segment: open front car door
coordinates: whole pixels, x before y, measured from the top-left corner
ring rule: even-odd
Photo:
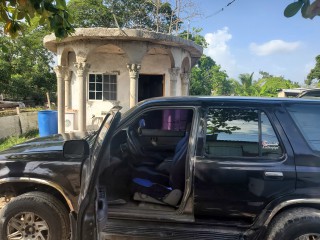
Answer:
[[[85,240],[89,239],[94,240],[99,239],[99,233],[105,225],[107,221],[107,202],[105,189],[100,188],[98,178],[99,180],[100,171],[108,164],[109,152],[110,151],[109,146],[110,139],[120,120],[120,108],[118,107],[112,109],[105,118],[99,130],[96,138],[89,155],[83,162],[81,172],[81,188],[78,201],[78,207],[79,205],[76,230],[77,231],[72,233],[73,239],[80,240]]]

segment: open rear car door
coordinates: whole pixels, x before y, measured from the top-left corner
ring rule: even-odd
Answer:
[[[116,107],[111,109],[105,118],[98,132],[94,143],[87,158],[83,162],[81,172],[81,188],[78,201],[78,207],[79,205],[76,230],[77,231],[72,233],[72,238],[78,240],[85,240],[89,239],[94,240],[99,239],[99,234],[102,228],[106,225],[107,219],[107,202],[105,189],[100,188],[98,179],[101,171],[108,163],[110,149],[109,148],[110,139],[120,120],[120,107]]]

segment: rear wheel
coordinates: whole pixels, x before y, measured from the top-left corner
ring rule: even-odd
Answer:
[[[54,239],[68,240],[70,232],[68,216],[66,209],[56,198],[48,194],[40,192],[30,192],[19,196],[10,201],[0,212],[0,239],[8,240],[27,239],[56,240]]]
[[[308,208],[294,208],[296,209],[291,209],[279,214],[272,222],[268,230],[266,240],[275,240],[279,239],[284,240],[320,240],[320,211],[316,209]]]

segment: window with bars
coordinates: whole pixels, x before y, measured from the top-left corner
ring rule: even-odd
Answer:
[[[117,100],[117,80],[116,75],[98,74],[89,74],[89,100]]]

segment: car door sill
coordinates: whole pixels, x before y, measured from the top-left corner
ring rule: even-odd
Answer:
[[[108,211],[108,218],[113,219],[136,219],[141,220],[162,221],[183,222],[189,223],[195,221],[194,216],[191,214],[179,214],[176,210],[168,211],[151,210],[131,209],[130,209],[109,208]]]
[[[230,228],[214,227],[206,225],[202,225],[187,223],[175,223],[155,221],[137,221],[131,220],[109,219],[108,223],[103,230],[102,239],[107,240],[111,240],[115,239],[119,240],[126,239],[142,240],[151,239],[165,239],[176,240],[180,239],[189,240],[199,239],[203,240],[220,239],[218,240],[226,239],[231,240],[240,239],[244,239],[245,232]]]

